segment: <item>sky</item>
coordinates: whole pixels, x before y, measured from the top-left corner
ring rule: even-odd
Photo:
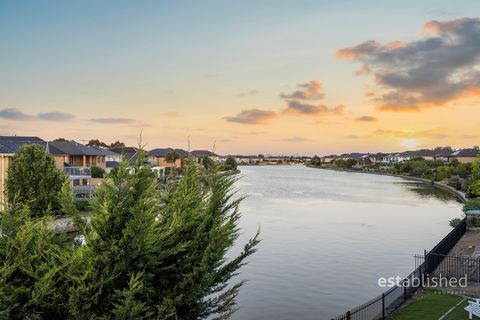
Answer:
[[[399,151],[440,146],[469,147],[480,144],[480,19],[480,0],[366,1],[247,0],[241,1],[136,1],[108,0],[98,1],[0,0],[0,135],[34,135],[48,140],[62,137],[84,143],[91,139],[99,139],[108,143],[118,140],[135,146],[140,135],[146,148],[171,147],[212,150],[221,154],[303,154],[307,155],[352,152]]]

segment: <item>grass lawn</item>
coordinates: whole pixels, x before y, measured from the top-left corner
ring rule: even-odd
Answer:
[[[461,320],[468,319],[468,314],[464,309],[468,304],[467,300],[466,302],[465,300],[464,302],[449,314],[445,319],[446,320]],[[473,316],[473,319],[478,319],[477,317]]]
[[[448,294],[440,293],[433,290],[425,290],[420,298],[411,302],[390,318],[396,320],[436,320],[447,312],[451,308],[461,301],[464,297]],[[454,310],[454,312],[448,316],[453,316],[445,319],[445,320],[468,319],[468,313],[463,309],[467,303],[465,301],[465,305],[460,306]]]

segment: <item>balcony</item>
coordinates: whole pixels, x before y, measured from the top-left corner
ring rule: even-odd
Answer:
[[[89,167],[64,167],[64,173],[71,179],[86,179],[91,178],[91,171]]]

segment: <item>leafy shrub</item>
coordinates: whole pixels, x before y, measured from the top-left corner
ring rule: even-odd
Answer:
[[[468,200],[466,204],[463,206],[463,210],[464,212],[472,210],[480,210],[480,198],[475,198],[477,199],[472,199]]]
[[[75,204],[78,211],[84,211],[84,212],[89,210],[90,208],[90,201],[86,199],[80,199],[76,201]]]
[[[104,169],[94,166],[92,166],[91,169],[91,174],[92,178],[103,178],[105,176],[106,172]]]
[[[461,219],[459,218],[455,218],[449,221],[449,225],[454,228],[461,222]]]
[[[237,168],[237,164],[236,160],[232,156],[228,156],[225,162],[225,168],[228,170],[236,170]]]

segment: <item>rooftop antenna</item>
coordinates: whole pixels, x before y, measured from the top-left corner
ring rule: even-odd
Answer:
[[[191,147],[190,136],[189,134],[187,138],[188,148],[188,152],[192,151],[191,150]]]
[[[212,151],[215,155],[216,149],[216,141],[215,139],[212,147]]]

